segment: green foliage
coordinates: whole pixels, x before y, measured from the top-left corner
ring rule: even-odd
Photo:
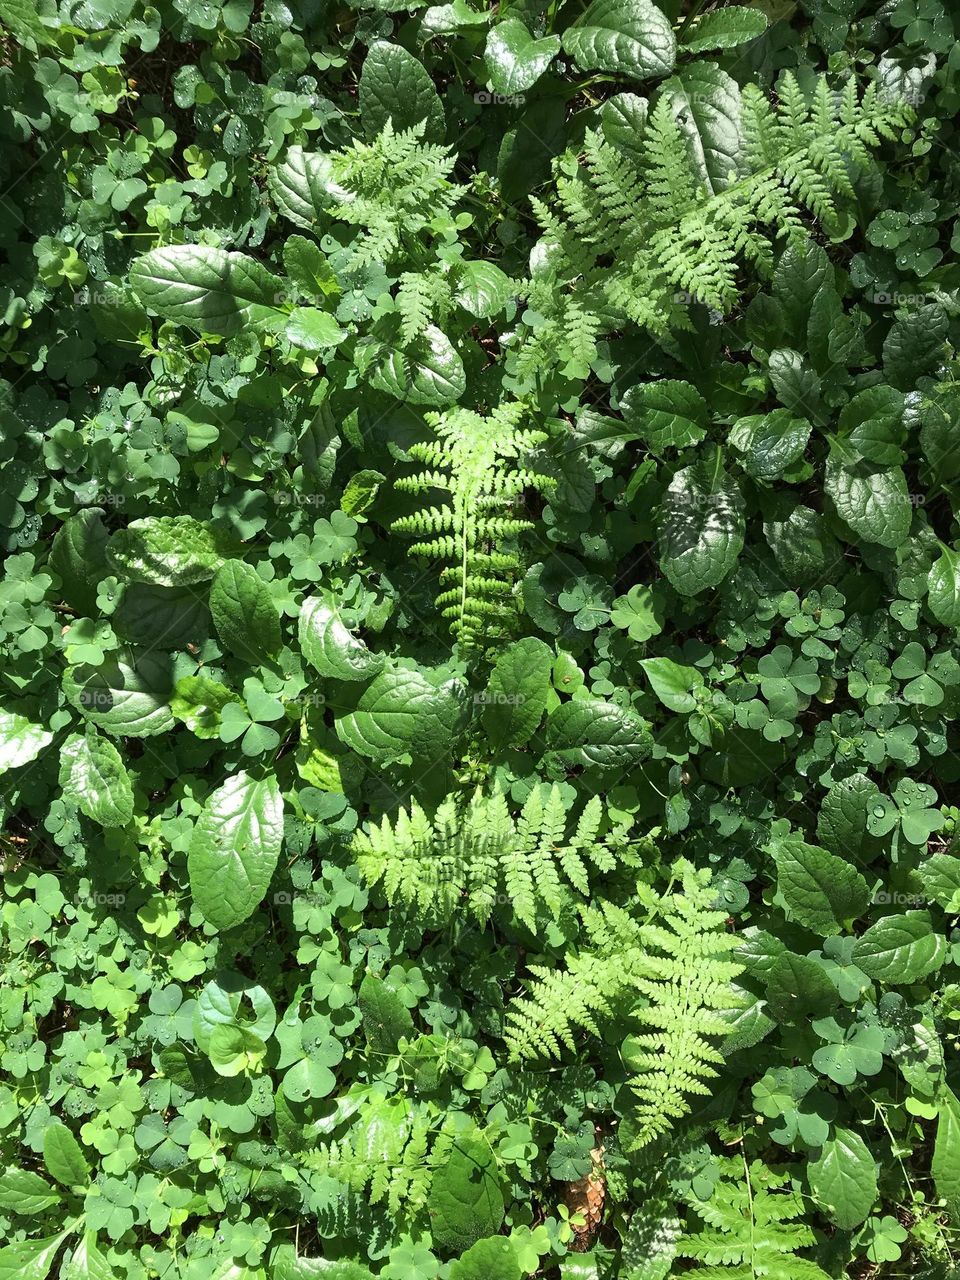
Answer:
[[[960,473],[959,17],[943,0],[799,0],[796,5],[600,0],[575,5],[214,0],[0,0],[0,1239],[0,1280],[678,1280],[684,1276],[951,1280],[960,1254],[960,826]]]

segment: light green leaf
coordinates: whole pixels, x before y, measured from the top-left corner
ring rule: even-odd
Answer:
[[[502,1223],[504,1212],[503,1198],[496,1172],[496,1160],[489,1143],[468,1133],[457,1138],[449,1157],[435,1172],[431,1192],[429,1212],[433,1237],[436,1244],[456,1254],[462,1253],[478,1240],[496,1233]]]
[[[695,710],[698,704],[695,691],[703,687],[704,677],[697,668],[680,665],[667,657],[642,659],[639,664],[644,671],[656,696],[669,709],[681,714]]]
[[[940,1104],[935,1145],[931,1165],[931,1171],[938,1195],[946,1200],[951,1219],[955,1222],[960,1218],[960,1101],[952,1091],[944,1089]]]
[[[112,536],[107,548],[107,558],[117,573],[130,581],[168,587],[188,586],[211,579],[224,560],[226,551],[225,540],[209,524],[187,516],[159,516],[135,520]]]
[[[302,227],[313,228],[323,214],[340,205],[352,202],[356,197],[338,183],[334,175],[332,158],[327,154],[306,152],[298,145],[289,148],[283,161],[269,173],[269,188],[277,207],[289,220]]]
[[[106,558],[108,531],[102,521],[103,511],[98,508],[87,508],[65,520],[54,536],[48,564],[62,580],[64,598],[85,616],[92,617],[97,613],[97,582],[111,573]]]
[[[257,779],[242,771],[229,779],[209,796],[194,829],[188,853],[188,869],[194,901],[206,920],[220,930],[232,928],[250,916],[265,896],[279,858],[283,836],[283,804],[276,777]]]
[[[65,797],[77,805],[84,814],[104,827],[124,827],[133,817],[134,797],[130,777],[119,753],[113,744],[99,736],[93,726],[88,726],[85,734],[75,734],[68,737],[61,748],[59,781]]]
[[[287,339],[295,346],[310,353],[332,350],[347,337],[347,331],[340,326],[332,314],[315,308],[299,307],[293,310],[287,319],[284,332]]]
[[[68,667],[64,673],[63,686],[67,699],[93,723],[115,737],[148,737],[167,732],[174,726],[174,719],[168,703],[171,693],[169,664],[163,655],[125,651],[97,667],[84,664]]]
[[[0,1280],[45,1280],[59,1249],[69,1233],[64,1232],[54,1236],[48,1236],[18,1244],[10,1244],[0,1249]]]
[[[490,83],[496,93],[507,95],[521,94],[532,88],[547,69],[561,48],[560,37],[554,35],[538,39],[534,38],[519,18],[508,17],[494,26],[489,32],[484,55]]]
[[[283,297],[283,282],[258,261],[243,254],[203,245],[174,245],[153,250],[135,261],[130,269],[130,282],[140,301],[163,318],[182,324],[196,331],[227,337],[250,325],[256,326],[278,318],[277,308]]]
[[[520,746],[527,742],[540,722],[548,700],[554,655],[544,642],[534,637],[528,637],[507,646],[497,659],[485,692],[481,697],[483,703],[482,716],[483,727],[492,749],[498,751],[509,745]]]
[[[788,917],[823,937],[839,934],[844,925],[864,914],[869,902],[869,889],[866,881],[850,862],[794,836],[774,840],[767,848],[777,866],[777,890]]]
[[[661,10],[649,0],[593,0],[585,12],[563,34],[563,47],[581,69],[608,71],[641,80],[668,75],[675,63],[676,41],[669,21]]]
[[[714,195],[730,186],[739,176],[742,148],[740,89],[735,80],[713,62],[695,62],[686,66],[659,87],[657,98],[666,98],[685,142],[689,159],[699,180],[709,194]]]
[[[73,1134],[64,1124],[52,1123],[44,1129],[43,1146],[43,1161],[50,1175],[67,1188],[86,1186],[89,1180],[89,1169],[81,1148]]]
[[[939,557],[930,568],[927,580],[929,607],[936,620],[943,625],[952,628],[960,628],[960,555],[949,548],[944,546]]]
[[[338,680],[359,681],[370,679],[380,672],[384,663],[384,656],[373,652],[359,639],[348,630],[337,610],[320,597],[309,597],[302,602],[299,624],[299,641],[304,656],[322,676]]]
[[[59,1280],[115,1280],[113,1269],[97,1245],[95,1236],[89,1232],[77,1245],[72,1254],[61,1268]]]
[[[267,585],[253,566],[238,560],[228,560],[217,570],[211,586],[210,609],[218,635],[226,653],[256,659],[276,654],[282,643],[280,617]]]
[[[41,22],[36,3],[29,0],[0,0],[0,21],[14,36],[21,44],[30,39],[40,46],[55,42],[55,30],[47,27]]]
[[[481,260],[463,262],[458,268],[455,301],[472,315],[481,318],[488,318],[498,314],[505,307],[515,290],[511,278],[492,262]]]
[[[758,9],[735,5],[729,5],[702,15],[691,26],[681,45],[682,49],[689,53],[698,53],[707,50],[731,48],[757,38],[767,29],[768,20],[765,14]]]
[[[452,1263],[449,1274],[449,1280],[520,1280],[523,1273],[512,1240],[503,1236],[492,1236],[478,1241]]]
[[[865,1220],[877,1202],[878,1188],[875,1162],[863,1139],[853,1131],[838,1127],[829,1141],[822,1146],[819,1158],[806,1164],[811,1193],[823,1208],[830,1221],[843,1230],[853,1230]]]
[[[912,911],[903,914],[884,918],[865,931],[856,942],[853,953],[853,961],[867,976],[891,985],[905,985],[914,983],[939,969],[946,956],[947,946],[944,936],[934,931],[928,913],[920,911]]]
[[[52,1187],[38,1174],[11,1165],[0,1174],[0,1209],[24,1216],[34,1216],[62,1200],[61,1191]]]
[[[562,703],[546,720],[546,746],[567,766],[596,766],[601,768],[623,770],[644,760],[652,750],[652,738],[647,724],[631,709],[597,699],[575,699]]]
[[[398,133],[425,120],[424,139],[429,142],[442,142],[446,129],[443,106],[432,79],[421,62],[404,48],[384,40],[376,40],[371,44],[363,66],[359,83],[359,100],[363,127],[368,137],[379,134],[389,119]]]
[[[726,474],[718,451],[713,459],[682,468],[674,476],[663,499],[659,538],[660,562],[664,574],[677,591],[684,595],[694,595],[718,585],[735,565],[743,546],[744,532],[743,498],[738,486]]]
[[[14,768],[18,768],[34,760],[46,746],[52,742],[54,735],[43,727],[16,713],[0,709],[0,774]]]
[[[375,1053],[384,1055],[396,1052],[399,1039],[404,1036],[410,1038],[415,1031],[411,1015],[396,993],[374,974],[367,973],[361,983],[358,996],[358,1003],[363,1019],[363,1028],[369,1045]]]
[[[404,351],[384,348],[370,370],[370,385],[401,400],[420,405],[447,405],[456,402],[466,390],[466,374],[460,357],[445,334],[433,325],[428,325],[421,336]]]
[[[355,711],[337,720],[336,731],[342,742],[365,757],[384,763],[408,753],[415,757],[422,768],[435,764],[445,757],[454,738],[462,728],[465,718],[463,685],[454,679],[436,685],[418,671],[399,669],[382,671],[363,694]]]

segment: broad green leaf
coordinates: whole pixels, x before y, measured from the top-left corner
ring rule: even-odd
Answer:
[[[103,510],[99,508],[87,508],[65,520],[53,538],[48,564],[61,579],[64,598],[86,616],[95,616],[97,612],[97,582],[111,573],[105,556],[109,533],[102,520]]]
[[[0,1209],[23,1216],[34,1216],[53,1205],[61,1203],[62,1195],[58,1189],[50,1186],[39,1174],[10,1165],[0,1175]]]
[[[168,702],[171,695],[169,664],[164,655],[124,650],[98,667],[83,664],[67,667],[63,679],[64,691],[69,702],[94,724],[115,737],[147,737],[168,732],[175,724]]]
[[[165,587],[178,587],[194,585],[211,579],[224,560],[226,553],[225,539],[208,524],[187,516],[158,516],[135,520],[112,536],[107,548],[108,559],[115,572],[129,581]]]
[[[652,748],[652,739],[647,723],[632,710],[623,708],[616,704],[596,699],[573,699],[562,704],[548,716],[546,727],[546,745],[567,766],[595,766],[605,769],[625,770],[647,758]]]
[[[903,421],[904,407],[904,396],[890,386],[880,385],[860,391],[841,410],[838,423],[840,431],[848,437],[850,447],[863,458],[883,466],[896,465],[904,461],[904,452],[901,446],[907,432]]]
[[[795,837],[776,838],[767,848],[777,867],[777,891],[788,917],[823,937],[840,933],[845,925],[865,912],[869,902],[869,889],[866,881],[850,862]]]
[[[398,996],[379,978],[368,972],[360,985],[358,1003],[363,1019],[363,1028],[367,1041],[374,1053],[384,1055],[396,1052],[399,1039],[403,1037],[411,1038],[414,1032],[414,1025],[411,1015]]]
[[[283,246],[283,262],[288,275],[293,283],[308,296],[319,298],[336,298],[343,291],[326,256],[315,243],[303,236],[295,234],[287,237]]]
[[[45,1166],[52,1177],[68,1188],[85,1186],[89,1180],[89,1169],[81,1148],[73,1134],[64,1124],[52,1123],[45,1128],[43,1139],[43,1158]]]
[[[452,1263],[449,1274],[449,1280],[520,1280],[523,1274],[512,1240],[502,1236],[492,1236],[478,1241]]]
[[[432,79],[421,62],[403,47],[384,40],[376,40],[370,45],[359,80],[359,99],[362,124],[368,137],[379,134],[390,119],[397,133],[425,121],[424,140],[442,143],[446,129],[443,106]]]
[[[380,764],[410,753],[421,768],[426,768],[443,760],[465,721],[464,688],[457,679],[435,684],[418,671],[399,669],[382,671],[361,697],[356,710],[336,720],[336,732],[345,745]]]
[[[553,35],[538,39],[533,37],[520,18],[508,17],[494,25],[488,34],[484,56],[490,83],[495,92],[506,95],[521,94],[532,88],[547,69],[560,50],[561,44],[560,37]]]
[[[658,88],[658,97],[667,100],[687,147],[687,153],[695,173],[707,192],[712,195],[724,190],[736,180],[740,173],[742,145],[740,89],[735,80],[713,62],[695,62],[686,66]]]
[[[489,318],[501,312],[514,293],[516,288],[510,278],[497,266],[491,262],[480,260],[463,262],[457,267],[457,282],[454,296],[457,304],[476,317]]]
[[[195,826],[188,853],[188,868],[193,899],[206,920],[220,930],[230,929],[248,918],[265,896],[278,862],[283,838],[283,803],[276,777],[257,779],[242,771],[226,781],[209,796]]]
[[[41,46],[56,42],[56,25],[52,28],[45,26],[41,20],[36,4],[28,0],[0,0],[0,21],[14,36],[21,43],[30,40]]]
[[[18,1244],[9,1244],[0,1249],[0,1280],[45,1280],[56,1255],[68,1234],[64,1232],[54,1236],[48,1236]]]
[[[702,688],[704,683],[703,675],[697,668],[681,665],[668,658],[661,657],[640,660],[640,665],[644,671],[654,693],[663,704],[676,713],[683,714],[695,710],[698,705],[696,691]]]
[[[562,34],[563,47],[581,70],[608,71],[639,80],[665,76],[673,69],[676,55],[676,40],[669,21],[661,10],[649,0],[593,0],[585,12]]]
[[[605,140],[633,158],[640,159],[642,155],[641,142],[649,114],[649,104],[645,98],[633,93],[619,93],[605,100],[600,110],[601,127]]]
[[[892,549],[900,546],[908,536],[912,521],[913,509],[905,475],[899,467],[883,468],[866,461],[852,459],[847,449],[842,450],[835,441],[825,467],[824,488],[840,517],[849,527],[857,538]]]
[[[253,566],[238,560],[227,560],[217,571],[212,581],[210,595],[210,611],[225,653],[257,660],[276,654],[282,643],[280,617],[267,585]]]
[[[27,718],[15,712],[0,710],[0,774],[32,762],[53,740],[54,735],[40,725],[34,723]]]
[[[928,913],[919,911],[912,911],[904,914],[886,917],[870,927],[857,940],[853,953],[853,961],[867,976],[891,985],[908,985],[919,981],[939,969],[946,957],[947,945],[943,935],[934,931]]]
[[[308,597],[302,603],[299,624],[299,639],[303,655],[322,676],[333,679],[352,681],[361,681],[373,678],[382,670],[385,656],[371,652],[365,643],[350,632],[335,608],[320,597]]]
[[[271,1280],[374,1280],[373,1274],[366,1266],[348,1259],[339,1260],[298,1256],[293,1245],[284,1243],[278,1247],[273,1257]]]
[[[449,405],[460,399],[466,388],[466,374],[460,357],[447,336],[434,325],[428,325],[421,336],[404,351],[384,348],[370,370],[370,383],[376,389],[416,405]]]
[[[823,798],[818,819],[818,837],[830,851],[842,857],[857,857],[873,838],[888,834],[893,825],[894,806],[873,781],[861,773],[834,783]]]
[[[680,46],[687,53],[699,53],[707,50],[731,48],[752,40],[763,34],[768,24],[767,16],[758,9],[739,5],[727,5],[700,16],[690,27]]]
[[[663,499],[659,536],[660,565],[667,579],[681,594],[691,596],[716,586],[727,576],[739,557],[744,541],[743,497],[737,485],[725,474],[719,452],[713,458],[680,469],[674,476]]]
[[[917,871],[923,883],[925,892],[930,899],[942,907],[951,915],[960,915],[960,858],[946,854],[936,854],[924,860]]]
[[[299,145],[289,148],[283,161],[271,170],[269,176],[270,191],[279,210],[290,220],[302,227],[313,228],[323,216],[338,205],[351,203],[355,197],[337,182],[331,157],[324,153],[305,152]]]
[[[229,1078],[235,1077],[249,1071],[255,1071],[262,1061],[266,1051],[266,1046],[263,1040],[247,1028],[227,1025],[221,1025],[214,1028],[209,1040],[208,1051],[210,1062],[217,1074]]]
[[[767,482],[780,477],[787,468],[802,457],[812,429],[809,421],[795,417],[786,409],[776,409],[767,414],[753,415],[738,419],[730,432],[729,443],[743,455],[744,470],[754,478]]]
[[[119,753],[112,743],[99,736],[93,726],[88,726],[86,733],[70,735],[61,746],[59,780],[65,797],[76,804],[84,814],[104,827],[124,827],[133,817],[134,797],[130,777]]]
[[[493,749],[500,750],[508,746],[520,746],[527,742],[539,724],[547,704],[554,654],[544,642],[534,637],[528,637],[506,647],[497,659],[484,694],[480,695],[483,727]]]
[[[286,321],[284,332],[287,339],[295,346],[309,353],[318,353],[324,351],[331,351],[347,337],[347,331],[340,326],[332,314],[316,308],[304,307],[297,307],[290,314]]]
[[[435,1243],[455,1254],[462,1253],[478,1240],[496,1233],[503,1221],[504,1204],[497,1174],[497,1163],[489,1143],[468,1133],[457,1138],[447,1160],[435,1171],[428,1210]]]
[[[661,379],[654,382],[639,383],[629,389],[623,397],[622,408],[625,423],[657,453],[670,448],[683,449],[702,440],[705,436],[708,419],[708,407],[702,396],[690,383],[672,379]]]
[[[767,977],[766,995],[770,1013],[781,1022],[794,1023],[827,1015],[838,1003],[837,992],[824,967],[808,956],[785,952],[774,959]]]
[[[807,1164],[807,1174],[811,1193],[831,1221],[842,1230],[853,1230],[867,1218],[877,1201],[878,1189],[875,1161],[863,1138],[853,1131],[839,1127],[834,1130],[834,1136],[824,1144],[817,1159]]]
[[[960,1216],[960,1102],[951,1090],[945,1088],[940,1102],[935,1145],[931,1165],[931,1171],[938,1195],[946,1199],[951,1219],[955,1222]]]
[[[153,250],[135,261],[130,269],[130,281],[140,301],[163,318],[182,324],[198,332],[228,337],[248,325],[254,326],[277,319],[277,309],[283,298],[283,282],[258,261],[243,254],[203,245],[174,245]]]
[[[88,1233],[79,1242],[61,1269],[59,1280],[115,1280],[113,1268],[99,1248],[94,1233]]]
[[[930,568],[927,580],[929,609],[939,623],[950,628],[960,628],[960,554],[944,546],[939,557]]]

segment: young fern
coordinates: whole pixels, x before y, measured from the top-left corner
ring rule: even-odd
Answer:
[[[591,130],[584,139],[582,171],[572,179],[558,174],[554,207],[532,201],[545,236],[527,291],[531,311],[540,317],[518,352],[517,367],[522,377],[565,359],[569,373],[584,377],[581,365],[595,355],[595,336],[631,321],[658,334],[691,326],[687,305],[692,298],[723,314],[737,302],[739,269],[744,261],[766,276],[773,269],[773,242],[805,235],[804,210],[828,225],[837,217],[839,199],[853,197],[851,174],[869,166],[870,152],[910,118],[908,107],[883,100],[874,84],[859,99],[853,79],[836,96],[821,76],[809,102],[790,72],[781,77],[775,108],[755,85],[743,87],[741,134],[737,166],[708,191],[667,94],[660,97],[647,123],[636,162]]]
[[[730,983],[743,969],[731,956],[740,940],[725,931],[726,914],[711,907],[714,894],[706,875],[681,862],[682,889],[658,899],[642,885],[637,895],[647,915],[641,919],[607,902],[581,909],[588,945],[561,970],[532,966],[535,984],[528,995],[515,1001],[507,1014],[507,1040],[514,1059],[561,1055],[563,1048],[576,1049],[578,1031],[600,1036],[605,1017],[627,1016],[635,1028],[625,1047],[626,1062],[634,1073],[629,1082],[637,1100],[633,1147],[645,1146],[689,1112],[688,1095],[709,1095],[722,1055],[715,1042],[728,1030],[720,1012],[731,1004]]]
[[[515,511],[525,488],[547,493],[556,481],[536,468],[530,456],[548,437],[545,431],[521,425],[529,410],[520,402],[500,404],[487,418],[465,408],[425,415],[435,432],[435,440],[413,444],[408,452],[426,469],[396,482],[398,490],[417,495],[436,490],[446,496],[442,504],[427,507],[393,522],[392,529],[420,536],[409,550],[414,555],[447,562],[440,575],[442,590],[436,602],[458,641],[466,648],[475,648],[508,631],[518,611],[514,587],[522,566],[516,540],[534,524]]]
[[[362,1107],[346,1135],[300,1156],[300,1164],[308,1176],[333,1178],[356,1194],[365,1196],[371,1205],[383,1204],[387,1213],[395,1217],[400,1214],[413,1216],[426,1206],[434,1168],[449,1153],[450,1141],[445,1135],[434,1136],[426,1112],[420,1112],[403,1096],[377,1097]]]
[[[727,1159],[720,1162],[723,1174],[710,1200],[696,1202],[695,1211],[705,1224],[699,1232],[682,1236],[676,1248],[677,1255],[703,1264],[688,1272],[692,1280],[789,1280],[828,1280],[825,1272],[811,1260],[798,1256],[797,1251],[816,1243],[814,1232],[802,1219],[806,1211],[801,1193],[787,1187],[789,1174],[776,1173],[757,1160],[748,1166],[744,1160]]]
[[[485,925],[499,899],[509,904],[517,919],[534,931],[543,913],[556,920],[566,904],[590,893],[590,869],[605,873],[630,857],[623,828],[600,835],[605,818],[599,797],[591,798],[571,831],[566,807],[559,786],[540,784],[532,790],[515,821],[504,795],[498,791],[488,795],[478,790],[466,803],[456,796],[447,796],[432,819],[414,802],[409,812],[401,809],[393,825],[385,816],[379,826],[370,824],[356,834],[352,845],[361,872],[368,885],[382,883],[389,902],[400,902],[428,924],[444,924],[459,914]]]

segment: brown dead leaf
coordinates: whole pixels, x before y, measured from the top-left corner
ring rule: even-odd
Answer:
[[[583,1220],[581,1225],[574,1226],[575,1238],[571,1245],[572,1250],[580,1252],[587,1250],[600,1225],[606,1194],[606,1182],[603,1170],[603,1147],[596,1147],[591,1153],[593,1160],[593,1168],[590,1174],[579,1180],[565,1184],[564,1202],[571,1216],[579,1216]]]

